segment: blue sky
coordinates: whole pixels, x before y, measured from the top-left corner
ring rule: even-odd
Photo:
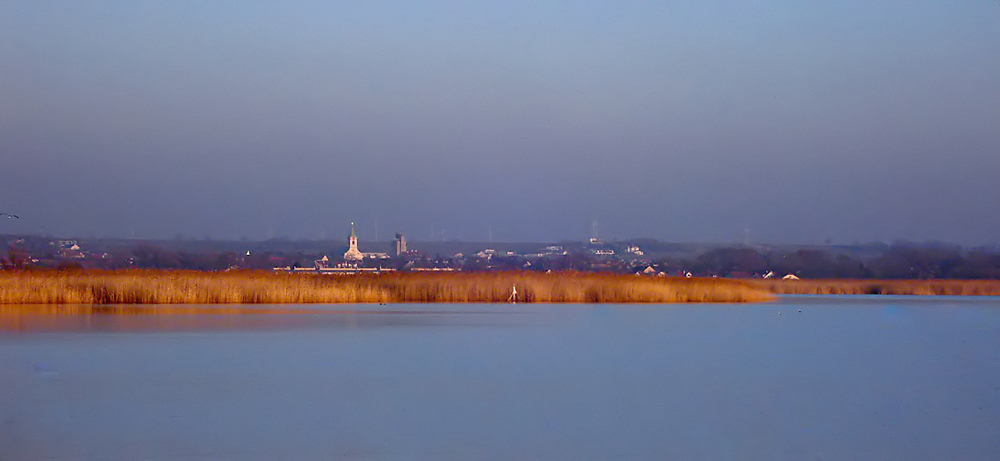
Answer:
[[[941,239],[971,244],[1000,242],[1000,32],[1000,3],[983,1],[933,2],[421,2],[63,2],[7,1],[0,4],[0,210],[23,216],[0,231],[87,236],[309,238],[341,237],[352,220],[367,239],[401,231],[416,239],[485,240],[491,227],[496,240],[584,239],[595,219],[603,238],[652,237],[670,241],[738,241],[748,227],[755,241],[797,242]]]

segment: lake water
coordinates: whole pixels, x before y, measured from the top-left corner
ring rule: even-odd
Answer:
[[[773,303],[741,305],[457,305],[299,306],[317,313],[223,315],[115,315],[100,313],[55,319],[20,314],[0,322],[0,459],[682,459],[1000,459],[1000,298],[830,297],[787,297]]]

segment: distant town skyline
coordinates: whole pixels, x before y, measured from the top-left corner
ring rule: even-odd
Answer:
[[[533,242],[587,239],[596,220],[600,237],[608,239],[650,238],[676,242],[846,243],[937,240],[971,245],[1000,243],[1000,129],[1000,6],[997,2],[849,1],[821,4],[794,2],[505,2],[501,3],[401,2],[46,2],[11,0],[0,5],[0,211],[21,217],[0,221],[0,232],[79,237],[260,239],[345,239],[345,223],[356,222],[360,239],[388,241],[399,231],[412,241],[439,240]]]

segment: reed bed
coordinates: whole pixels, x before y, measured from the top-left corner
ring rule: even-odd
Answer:
[[[1000,280],[807,280],[785,281],[759,280],[751,282],[776,294],[846,295],[872,294],[881,295],[949,295],[972,296],[1000,296]]]
[[[505,272],[501,273],[409,273],[340,275],[285,274],[255,271],[218,272],[129,270],[125,271],[37,271],[0,273],[0,304],[69,304],[92,305],[135,304],[298,304],[321,303],[510,303],[513,286],[517,291],[516,302],[545,303],[677,303],[700,302],[752,302],[769,300],[772,296],[763,288],[740,280],[657,278],[606,274]]]

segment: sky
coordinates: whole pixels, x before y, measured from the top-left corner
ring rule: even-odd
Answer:
[[[596,232],[603,239],[652,238],[680,242],[841,243],[904,240],[940,240],[970,245],[1000,243],[1000,1],[726,1],[372,2],[134,1],[127,2],[4,0],[0,8],[0,210],[22,217],[0,221],[0,233],[38,233],[76,237],[344,239],[353,220],[363,240],[387,240],[400,231],[411,240],[518,241],[580,240]]]

